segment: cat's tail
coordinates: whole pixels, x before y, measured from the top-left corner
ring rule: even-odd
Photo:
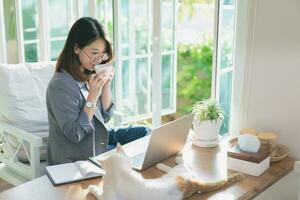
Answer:
[[[225,187],[231,184],[243,179],[244,177],[244,175],[240,173],[236,173],[231,175],[226,179],[215,182],[209,183],[203,183],[196,179],[190,179],[186,180],[181,176],[176,177],[176,182],[179,188],[184,194],[184,198],[188,197],[194,194],[194,193],[198,193],[201,192],[201,193],[213,191],[217,190],[223,187]]]

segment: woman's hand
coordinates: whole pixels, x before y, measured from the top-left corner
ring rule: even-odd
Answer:
[[[110,87],[109,87],[111,82],[113,78],[115,73],[114,68],[115,67],[112,67],[111,72],[111,73],[107,78],[107,80],[105,84],[104,83],[104,87],[105,89],[109,88],[110,89]]]
[[[101,100],[103,105],[106,111],[107,110],[111,107],[112,103],[111,90],[110,85],[112,78],[113,80],[114,74],[114,68],[112,68],[111,74],[106,78],[108,78],[106,82],[103,87],[102,95],[102,99]]]
[[[102,93],[102,89],[104,85],[108,82],[108,78],[106,77],[102,74],[92,74],[89,79],[88,83],[89,87],[89,94],[87,99],[90,101],[96,102],[101,94]]]

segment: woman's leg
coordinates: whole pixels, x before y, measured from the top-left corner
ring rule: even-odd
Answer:
[[[123,145],[124,144],[128,143],[143,137],[149,134],[150,133],[150,129],[144,126],[130,126],[128,127],[117,128],[108,130],[109,135],[108,146],[108,150],[110,150],[116,147],[117,142],[118,142]]]

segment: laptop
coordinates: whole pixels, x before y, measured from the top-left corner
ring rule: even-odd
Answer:
[[[145,146],[145,149],[142,149],[140,153],[130,158],[132,163],[133,168],[139,171],[146,169],[153,165],[158,163],[175,154],[181,151],[187,139],[188,134],[191,127],[193,118],[194,118],[194,114],[190,114],[183,117],[163,125],[151,131],[151,134],[143,138],[141,138],[139,142],[144,142],[145,144],[140,146]]]
[[[183,117],[163,125],[157,128],[152,130],[150,135],[144,137],[134,141],[130,143],[133,144],[138,141],[140,147],[141,145],[145,149],[139,149],[139,152],[134,155],[130,157],[133,169],[140,171],[148,168],[153,165],[158,163],[175,154],[181,151],[187,139],[188,134],[191,127],[194,114],[190,114]],[[115,150],[111,150],[102,154],[101,154],[95,158],[89,158],[90,161],[96,165],[101,168],[101,166],[97,160],[105,158],[111,152]]]

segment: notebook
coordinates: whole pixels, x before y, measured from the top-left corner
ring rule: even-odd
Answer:
[[[105,174],[104,170],[89,161],[78,161],[74,163],[69,163],[57,165],[49,166],[46,167],[46,173],[48,177],[54,186],[70,183],[102,176]]]
[[[96,157],[91,157],[87,159],[91,162],[92,162],[92,163],[100,168],[102,168],[102,167],[98,161],[97,162]]]

